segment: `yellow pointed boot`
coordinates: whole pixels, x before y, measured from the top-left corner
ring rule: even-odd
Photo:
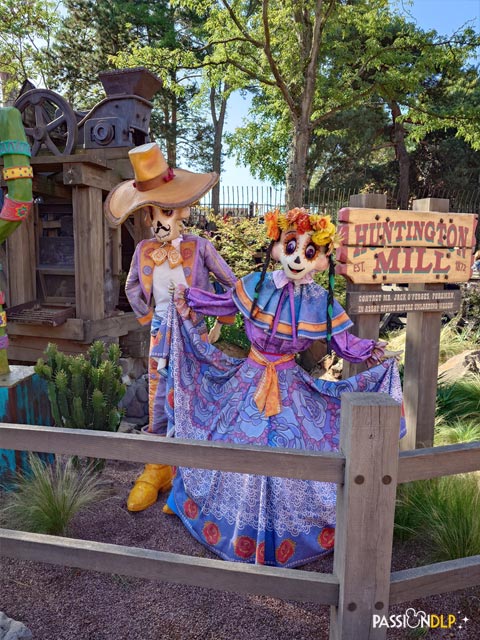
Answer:
[[[127,506],[128,510],[134,512],[145,510],[156,502],[159,491],[166,491],[170,489],[172,485],[172,469],[169,465],[151,464],[146,464],[143,472],[138,478],[128,497]]]

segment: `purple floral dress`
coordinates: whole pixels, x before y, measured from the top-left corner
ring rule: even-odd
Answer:
[[[326,291],[314,283],[298,286],[278,281],[269,273],[261,290],[256,314],[250,320],[249,312],[259,274],[255,273],[240,280],[234,289],[220,296],[196,289],[186,289],[184,302],[177,300],[178,311],[171,305],[170,320],[172,331],[167,397],[169,433],[175,437],[317,451],[337,451],[339,442],[340,397],[344,391],[375,391],[388,393],[400,403],[402,398],[399,375],[394,360],[387,361],[347,380],[332,382],[313,378],[295,362],[294,355],[325,335]],[[334,541],[336,484],[180,467],[177,471],[168,503],[194,537],[216,554],[227,560],[290,567],[307,563],[331,551]],[[224,315],[237,311],[244,315],[246,332],[253,350],[246,359],[232,358],[201,339],[188,313],[190,308],[203,314]],[[333,348],[344,357],[357,363],[370,357],[375,342],[357,338],[345,331],[352,323],[339,304],[335,302],[333,318]],[[273,385],[261,396],[262,379],[271,361],[276,362]],[[278,390],[278,407],[268,410],[267,404],[275,395]]]

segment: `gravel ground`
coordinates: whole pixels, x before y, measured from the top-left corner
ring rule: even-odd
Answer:
[[[234,594],[209,589],[170,584],[38,563],[1,558],[0,585],[0,609],[13,619],[24,622],[31,631],[35,640],[317,640],[328,639],[329,607],[281,600],[268,597]],[[141,468],[138,464],[108,462],[103,478],[112,483],[112,496],[88,513],[80,514],[71,526],[70,537],[173,552],[203,557],[215,557],[189,535],[177,517],[164,515],[161,511],[164,499],[143,513],[131,514],[126,510],[125,501],[133,480]],[[450,594],[440,595],[391,608],[390,614],[403,614],[409,606],[433,614],[453,614],[470,619],[463,628],[430,630],[424,638],[455,638],[461,640],[480,640],[480,587]],[[427,563],[421,549],[395,544],[392,571]],[[333,559],[331,555],[304,568],[311,571],[331,572]],[[392,630],[386,635],[389,640],[417,638],[421,636],[405,629]]]

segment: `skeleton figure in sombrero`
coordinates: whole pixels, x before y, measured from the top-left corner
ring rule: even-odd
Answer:
[[[384,343],[358,338],[348,332],[352,322],[332,294],[313,281],[313,272],[330,268],[333,281],[332,252],[339,239],[329,216],[310,214],[304,209],[296,208],[285,214],[275,211],[266,214],[267,235],[271,238],[264,269],[241,278],[230,291],[217,295],[192,287],[177,284],[169,316],[172,334],[167,386],[169,429],[175,437],[320,451],[336,451],[339,443],[340,398],[343,391],[370,391],[387,392],[400,403],[402,398],[399,374],[394,359],[385,359]],[[226,560],[292,567],[311,561],[332,550],[334,542],[336,493],[335,484],[179,467],[166,505],[179,516],[190,533],[212,551]],[[243,315],[251,350],[246,360],[232,358],[200,339],[192,320],[196,313],[232,314],[237,311]],[[295,363],[295,354],[306,349],[317,339],[327,340],[339,355],[352,362],[366,361],[370,366],[367,371],[338,382],[315,379]],[[282,265],[282,270],[267,271],[271,256]],[[404,436],[405,428],[403,419],[398,434]]]
[[[169,285],[173,283],[196,287],[203,291],[213,290],[210,280],[210,273],[227,289],[237,282],[234,273],[209,241],[193,234],[182,234],[182,221],[190,216],[190,207],[214,186],[219,177],[216,173],[199,174],[178,168],[170,169],[157,143],[149,143],[133,149],[128,153],[136,179],[123,182],[110,192],[105,204],[105,215],[110,224],[118,227],[134,212],[143,212],[152,226],[153,237],[140,242],[135,249],[125,288],[127,298],[140,323],[151,326],[151,338],[149,358],[149,422],[146,432],[165,436],[167,424],[165,411],[166,369],[169,352],[170,333],[166,323],[167,308],[170,301]],[[169,465],[147,464],[128,497],[127,506],[130,511],[142,511],[156,502],[159,491],[166,491],[171,487],[172,469]],[[202,341],[208,338],[202,315],[198,313],[195,324]],[[220,329],[217,324],[212,331],[211,340],[218,339]],[[234,314],[218,320],[226,323],[233,322]]]

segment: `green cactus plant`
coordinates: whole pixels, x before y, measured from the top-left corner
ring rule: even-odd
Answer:
[[[123,412],[117,408],[127,388],[121,383],[122,370],[119,364],[120,350],[117,344],[110,345],[106,352],[104,343],[96,340],[88,350],[86,356],[69,356],[59,351],[55,344],[49,343],[45,351],[45,359],[38,359],[34,372],[47,381],[48,396],[55,425],[61,427],[116,431],[119,427]]]

